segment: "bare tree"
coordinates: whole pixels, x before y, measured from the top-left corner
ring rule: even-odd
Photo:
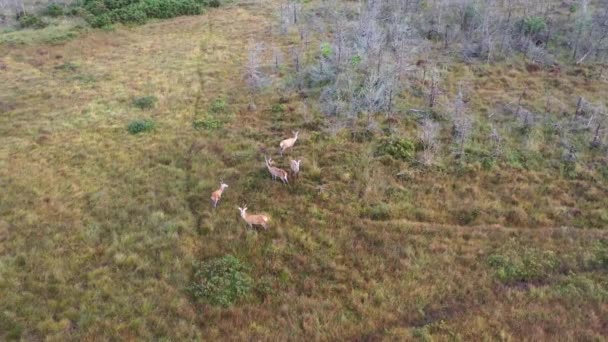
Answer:
[[[249,91],[249,102],[248,109],[251,111],[255,111],[257,107],[256,107],[254,98],[262,88],[264,84],[264,81],[262,73],[260,69],[260,55],[263,49],[262,45],[258,43],[251,43],[249,48],[248,57],[245,65],[244,78]]]
[[[463,157],[465,153],[465,144],[469,137],[473,123],[468,113],[464,99],[464,95],[460,89],[453,104],[452,115],[452,131],[454,139],[457,145],[456,156]]]
[[[433,164],[439,147],[438,135],[439,131],[439,124],[428,118],[425,118],[422,123],[420,132],[419,137],[422,147],[421,160],[422,164],[428,166]]]

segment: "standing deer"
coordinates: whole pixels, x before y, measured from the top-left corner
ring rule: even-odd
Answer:
[[[241,216],[246,222],[251,229],[253,229],[253,226],[256,225],[261,226],[266,230],[268,229],[269,217],[265,215],[257,214],[259,215],[249,215],[245,212],[247,211],[247,206],[242,207],[244,208],[238,207],[238,208],[240,212]]]
[[[284,170],[277,167],[271,165],[272,163],[272,159],[265,156],[266,164],[267,168],[271,174],[273,180],[277,180],[275,179],[278,178],[285,184],[289,184],[288,179],[288,173]]]
[[[281,156],[283,155],[284,151],[293,147],[298,138],[299,131],[292,131],[292,132],[294,135],[294,137],[286,139],[280,142],[280,152]]]
[[[223,192],[228,186],[227,184],[222,181],[224,180],[220,180],[220,188],[212,193],[211,195],[211,199],[213,203],[214,208],[216,208],[217,204],[221,198]]]
[[[292,174],[294,177],[298,177],[300,169],[300,166],[301,160],[296,160],[290,159],[290,165],[292,173]]]

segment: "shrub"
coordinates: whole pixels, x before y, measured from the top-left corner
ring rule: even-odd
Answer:
[[[219,0],[204,0],[200,1],[203,6],[210,7],[218,7],[221,5],[221,1]]]
[[[104,15],[95,16],[91,16],[87,18],[87,20],[92,27],[97,28],[108,27],[114,22],[109,14],[102,14]]]
[[[60,5],[55,3],[52,3],[47,6],[46,11],[45,10],[46,15],[53,17],[58,17],[63,15],[63,9]]]
[[[410,160],[414,156],[415,150],[415,144],[411,141],[405,138],[387,138],[382,140],[377,150],[377,155],[389,155],[396,159],[406,160]]]
[[[453,213],[455,217],[458,224],[463,225],[469,225],[473,223],[477,218],[480,214],[480,210],[477,208],[472,208],[470,209],[465,209],[457,210]]]
[[[384,203],[380,203],[380,204],[373,205],[363,210],[362,215],[363,217],[367,217],[373,220],[386,220],[390,219],[390,209],[388,205]]]
[[[127,127],[128,132],[132,134],[137,134],[145,132],[150,131],[155,128],[155,124],[152,120],[148,119],[139,119],[130,122]]]
[[[144,6],[140,3],[136,3],[138,4],[133,4],[126,7],[121,8],[111,11],[109,14],[113,22],[129,23],[134,24],[144,24],[147,19],[147,15]]]
[[[226,307],[230,306],[239,300],[248,297],[253,287],[253,280],[248,273],[250,269],[235,257],[231,255],[227,255],[219,258],[212,259],[195,266],[196,268],[193,281],[189,288],[189,290],[196,299],[201,299],[213,305],[218,305]]]
[[[21,28],[29,28],[40,29],[46,27],[48,24],[38,16],[30,14],[25,14],[19,18],[19,24]]]
[[[534,249],[513,247],[507,250],[503,253],[497,253],[488,257],[487,261],[490,267],[496,270],[495,275],[501,282],[508,283],[521,282],[538,281],[543,279],[556,270],[559,265],[558,260],[553,252],[549,251],[541,251]]]
[[[216,98],[211,105],[210,110],[211,112],[216,113],[224,113],[226,110],[226,101],[222,98]]]
[[[216,118],[209,116],[202,119],[193,121],[193,127],[196,129],[201,129],[212,130],[219,129],[223,126],[223,122]]]
[[[541,32],[546,29],[546,25],[545,20],[541,17],[535,16],[531,16],[524,19],[523,18],[522,25],[521,23],[523,32],[527,35],[534,35]]]
[[[284,113],[286,108],[284,104],[274,104],[271,109],[272,112],[275,113]]]
[[[102,0],[92,0],[94,1],[90,1],[85,4],[84,8],[94,16],[99,16],[104,14],[108,12],[109,10],[106,5]]]
[[[150,109],[154,107],[158,99],[154,96],[148,95],[150,96],[146,96],[136,97],[133,100],[133,105],[143,110],[148,109]]]
[[[195,15],[201,13],[201,6],[193,0],[144,0],[142,7],[148,17],[153,18],[170,18],[185,15]]]

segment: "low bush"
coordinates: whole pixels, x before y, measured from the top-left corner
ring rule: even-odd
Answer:
[[[51,17],[58,17],[63,15],[63,9],[61,5],[54,3],[52,3],[48,5],[45,11],[45,14]]]
[[[396,159],[404,160],[408,160],[412,159],[415,153],[415,144],[411,140],[404,138],[386,138],[381,141],[377,149],[377,155],[389,155]]]
[[[221,1],[219,0],[202,0],[201,3],[203,6],[208,7],[218,7],[221,5]]]
[[[148,109],[154,108],[155,105],[158,99],[154,96],[149,95],[147,96],[135,97],[133,100],[133,105],[143,110]]]
[[[214,100],[210,107],[210,111],[214,113],[225,113],[226,111],[227,106],[226,101],[222,98],[218,98]]]
[[[373,205],[364,209],[361,214],[362,217],[366,217],[371,219],[380,221],[382,220],[386,220],[390,219],[390,209],[388,205],[384,203]]]
[[[274,104],[271,109],[272,112],[275,113],[284,113],[286,109],[286,106],[283,104]]]
[[[130,122],[127,127],[128,132],[132,134],[137,134],[150,131],[154,129],[155,125],[155,124],[152,120],[148,119],[139,119]]]
[[[193,123],[193,127],[196,129],[214,130],[219,129],[223,126],[223,123],[219,119],[209,116],[203,119],[195,120]]]
[[[489,256],[487,260],[489,266],[495,269],[495,275],[502,283],[508,283],[539,281],[546,278],[551,273],[556,271],[559,265],[558,260],[554,252],[548,251],[540,251],[536,249],[526,248],[511,247],[513,248]]]
[[[194,15],[202,13],[204,6],[216,7],[220,5],[220,1],[179,0],[85,0],[83,8],[86,10],[85,19],[94,27],[104,27],[115,23],[138,24],[142,24],[146,22],[148,18],[156,18],[163,19],[186,15]]]
[[[249,296],[253,288],[253,279],[248,275],[249,267],[244,264],[238,259],[230,254],[219,258],[212,259],[195,266],[195,272],[193,281],[189,287],[189,290],[194,298],[208,302],[209,304],[227,307],[235,304],[238,300],[243,299]]]
[[[19,24],[21,28],[29,28],[40,29],[45,27],[48,25],[44,20],[37,16],[32,14],[25,14],[19,18]]]

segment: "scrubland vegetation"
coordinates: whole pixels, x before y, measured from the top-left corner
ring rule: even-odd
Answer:
[[[90,1],[27,9],[27,27],[0,32],[0,334],[0,340],[536,340],[604,340],[608,334],[608,110],[608,4],[604,1],[421,1],[274,1],[194,2],[148,0],[123,2]],[[289,171],[291,159],[302,160],[299,176],[286,185],[271,179],[263,157],[272,157],[277,166]],[[269,230],[248,228],[236,207],[270,216]],[[297,142],[280,157],[278,144],[294,131],[300,132]],[[209,199],[221,180],[229,185],[215,209]]]

